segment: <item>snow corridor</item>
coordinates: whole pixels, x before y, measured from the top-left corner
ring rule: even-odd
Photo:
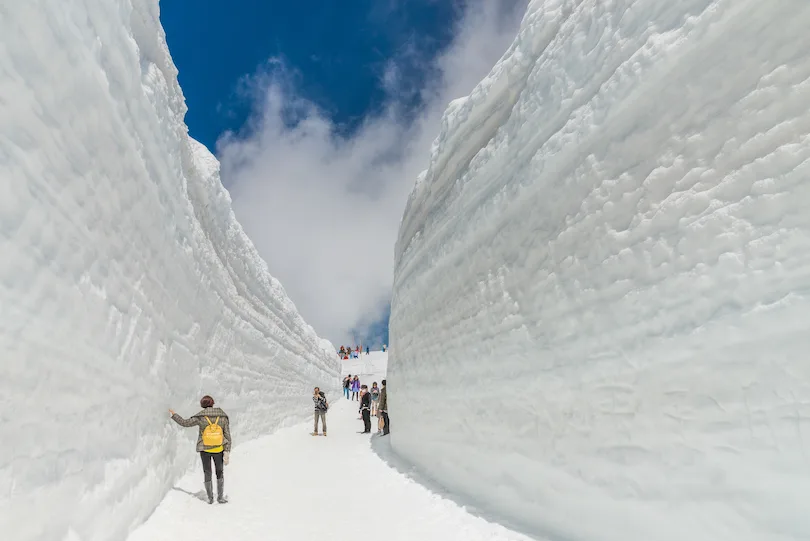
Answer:
[[[225,469],[226,492],[230,503],[209,505],[205,500],[200,463],[195,461],[195,468],[174,487],[149,519],[129,537],[129,541],[196,541],[200,539],[219,539],[225,541],[279,541],[298,540],[353,541],[365,533],[383,536],[388,541],[463,539],[467,541],[530,541],[528,537],[469,513],[464,507],[432,491],[390,465],[385,457],[390,456],[389,438],[359,434],[363,426],[357,412],[358,402],[346,400],[343,396],[329,396],[328,437],[312,437],[312,421],[280,430],[272,435],[236,445],[232,451],[230,463]],[[382,381],[388,354],[373,351],[371,355],[344,362],[343,375],[359,373],[363,384]],[[376,432],[376,420],[372,418],[372,432]]]

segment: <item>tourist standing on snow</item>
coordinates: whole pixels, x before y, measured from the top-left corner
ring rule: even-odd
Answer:
[[[383,352],[386,352],[387,349],[387,345],[385,344],[383,344],[382,349]]]
[[[363,434],[370,433],[371,429],[370,413],[371,407],[371,395],[368,391],[367,385],[362,385],[361,390],[360,411],[364,425],[364,429]]]
[[[377,382],[374,382],[370,391],[371,397],[371,415],[376,416],[378,412],[379,399],[380,395],[380,390],[378,386]]]
[[[370,348],[368,345],[366,348],[366,355],[369,355],[370,353]]]
[[[360,383],[359,378],[356,374],[353,379],[352,382],[352,400],[359,400]]]
[[[212,460],[215,466],[217,481],[217,502],[221,504],[227,503],[224,493],[224,465],[228,464],[232,441],[229,428],[229,419],[226,413],[220,408],[214,408],[214,399],[207,395],[201,399],[200,404],[203,410],[188,419],[183,418],[170,409],[171,418],[181,426],[186,427],[198,426],[199,432],[196,448],[201,457],[204,473],[204,483],[209,504],[213,504],[214,498],[213,493],[211,464]]]
[[[382,416],[383,422],[383,435],[388,435],[390,431],[390,425],[388,413],[387,396],[386,380],[384,378],[382,381],[382,389],[380,395],[380,399],[379,410]]]
[[[347,400],[350,398],[350,389],[352,380],[351,379],[351,373],[344,378],[343,382],[344,394]]]
[[[327,436],[326,414],[328,410],[328,402],[325,397],[325,394],[317,387],[315,387],[313,397],[312,397],[314,404],[314,429],[313,436],[317,436],[318,432],[319,418],[323,428],[323,436]]]

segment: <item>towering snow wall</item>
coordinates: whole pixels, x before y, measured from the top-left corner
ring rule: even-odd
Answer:
[[[394,449],[470,503],[541,538],[590,541],[721,541],[810,539],[810,150],[810,3],[805,1],[717,0],[534,0],[511,47],[471,96],[451,103],[426,172],[412,193],[400,230],[391,320],[390,411]]]
[[[231,416],[238,461],[238,444],[311,412],[310,391],[315,383],[338,392],[338,365],[334,350],[303,321],[234,218],[214,157],[188,136],[183,120],[185,105],[159,21],[157,0],[29,0],[0,7],[0,366],[0,418],[5,455],[0,464],[0,533],[16,541],[111,541],[124,539],[129,529],[145,518],[194,458],[195,434],[168,421],[169,406],[188,416],[198,411],[201,393],[210,393]]]

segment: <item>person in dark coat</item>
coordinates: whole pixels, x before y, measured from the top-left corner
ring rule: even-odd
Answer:
[[[379,411],[382,416],[383,420],[383,435],[388,435],[390,431],[390,423],[388,413],[386,380],[384,378],[382,381],[382,389],[380,394],[380,398]]]
[[[371,432],[371,395],[368,391],[367,385],[362,385],[360,393],[361,397],[360,402],[360,411],[364,425],[364,431],[360,433],[366,434]]]

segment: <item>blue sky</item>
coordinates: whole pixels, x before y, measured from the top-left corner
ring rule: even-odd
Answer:
[[[323,0],[312,4],[275,0],[241,0],[237,2],[162,0],[161,17],[189,110],[186,120],[192,135],[214,151],[217,139],[227,130],[240,130],[251,111],[251,102],[237,92],[240,79],[255,72],[271,58],[283,58],[289,69],[296,72],[297,93],[322,107],[337,124],[351,131],[371,112],[379,112],[387,97],[381,81],[390,60],[397,59],[405,64],[407,83],[418,88],[430,70],[429,60],[451,42],[453,23],[461,12],[461,4],[448,0],[353,0],[349,1]]]
[[[189,110],[185,118],[191,134],[220,158],[223,183],[230,191],[236,216],[305,319],[322,335],[338,345],[366,335],[373,344],[388,342],[387,325],[394,272],[394,247],[401,215],[417,174],[428,165],[430,145],[440,129],[442,113],[450,100],[468,94],[498,59],[514,37],[526,0],[322,0],[316,3],[297,3],[269,0],[213,1],[161,0],[161,17]]]

